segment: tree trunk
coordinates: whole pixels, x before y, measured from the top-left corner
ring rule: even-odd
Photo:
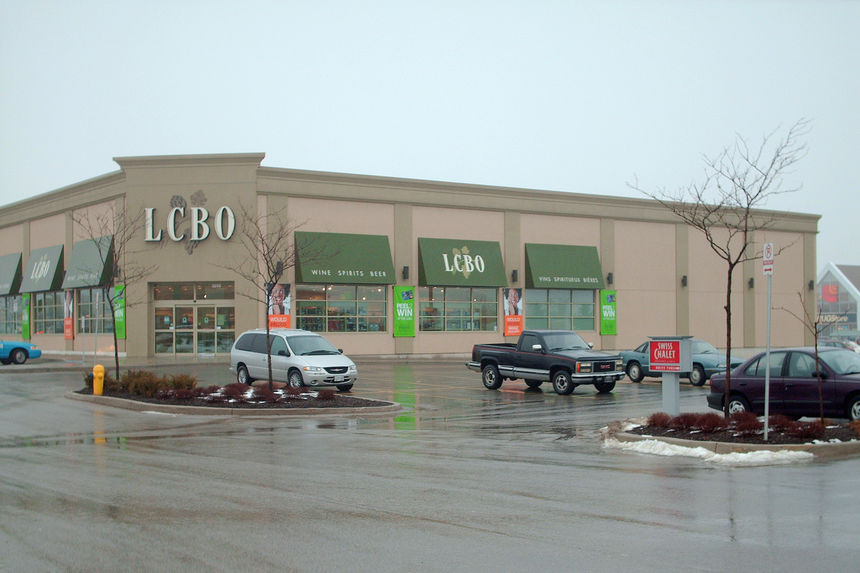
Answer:
[[[729,418],[729,399],[731,392],[731,333],[732,324],[731,301],[733,265],[728,265],[727,277],[726,300],[725,308],[726,314],[726,355],[725,359],[726,369],[724,403],[724,417]]]

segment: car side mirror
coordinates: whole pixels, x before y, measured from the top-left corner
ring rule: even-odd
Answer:
[[[279,350],[277,354],[280,356],[288,356],[286,350]]]
[[[589,349],[593,349],[594,344],[591,342],[586,343],[588,344]]]
[[[343,350],[339,348],[338,350],[337,348],[338,353],[343,354]]]
[[[543,352],[543,348],[541,344],[533,344],[532,346],[532,350],[536,352]]]

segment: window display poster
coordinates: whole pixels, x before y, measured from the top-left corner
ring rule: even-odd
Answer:
[[[600,307],[601,311],[600,318],[600,335],[617,335],[617,330],[616,311],[617,291],[613,290],[600,290]]]
[[[519,336],[523,329],[523,310],[522,289],[514,288],[503,288],[505,318],[504,316],[504,336]]]
[[[30,303],[31,295],[28,293],[21,295],[22,303],[21,321],[22,331],[22,340],[28,340],[31,338],[30,331]]]
[[[394,306],[394,337],[415,337],[414,305],[415,286],[393,286]]]
[[[74,339],[74,324],[73,320],[74,302],[74,290],[66,290],[64,300],[64,339]]]
[[[114,304],[114,317],[115,331],[117,340],[122,340],[126,339],[126,293],[124,285],[116,285],[114,288],[113,298]]]
[[[277,328],[290,328],[291,296],[291,284],[277,283],[272,286],[272,290],[269,298],[268,319],[270,329]]]

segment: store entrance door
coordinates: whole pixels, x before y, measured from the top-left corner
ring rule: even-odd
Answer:
[[[213,285],[206,283],[161,283],[153,286],[154,310],[154,352],[159,355],[213,355],[229,353],[235,338],[235,307],[232,298],[215,299],[211,295],[233,294],[231,282],[228,289],[221,283]]]

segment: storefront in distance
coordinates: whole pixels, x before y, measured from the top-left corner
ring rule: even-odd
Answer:
[[[262,167],[263,153],[115,158],[120,170],[0,208],[0,333],[5,338],[30,339],[48,352],[71,353],[112,352],[115,329],[120,351],[129,356],[223,356],[241,331],[271,323],[319,331],[350,355],[426,356],[468,353],[474,343],[512,340],[513,328],[574,328],[598,349],[627,349],[654,335],[696,335],[722,347],[724,339],[724,267],[699,234],[681,224],[656,202],[649,200]],[[773,227],[753,240],[785,246],[773,283],[774,305],[792,303],[814,277],[818,215],[778,213]],[[250,256],[238,237],[251,217],[282,215],[295,227],[294,248],[267,309],[260,299],[261,287],[235,271]],[[737,346],[764,347],[765,294],[758,266],[752,261],[735,272],[733,343]],[[787,315],[773,315],[774,346],[809,343],[804,328]],[[137,280],[117,286],[115,278],[131,265],[148,271]],[[120,269],[109,268],[105,255],[121,247]],[[95,233],[84,221],[113,221]],[[106,295],[123,302],[119,309],[106,305]],[[612,329],[603,321],[611,310]]]

